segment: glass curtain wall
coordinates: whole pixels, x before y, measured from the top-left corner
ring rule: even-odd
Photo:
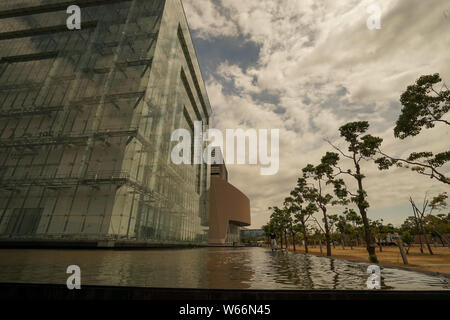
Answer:
[[[189,121],[200,121],[208,128],[211,111],[180,0],[147,0],[96,1],[96,5],[85,5],[81,0],[82,30],[69,31],[66,26],[66,1],[22,0],[5,0],[0,5],[0,189],[0,238],[55,239],[115,239],[166,242],[206,242],[208,229],[206,215],[210,168],[206,165],[173,165],[170,160],[171,147],[170,136],[174,129],[190,127]]]

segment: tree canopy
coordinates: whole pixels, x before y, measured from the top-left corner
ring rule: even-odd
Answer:
[[[432,75],[425,75],[421,77],[402,94],[400,100],[403,106],[394,131],[395,137],[402,139],[418,135],[425,128],[434,128],[437,123],[442,123],[450,126],[450,122],[444,119],[444,117],[450,109],[450,91],[446,85],[442,84],[440,90],[434,87],[442,81],[438,73]],[[450,161],[450,149],[437,153],[429,151],[414,151],[405,159],[390,156],[379,150],[379,154],[383,155],[376,160],[380,170],[386,170],[395,165],[407,168],[413,171],[439,181],[446,184],[450,184],[450,177],[446,176],[446,168],[442,168]]]
[[[420,77],[415,84],[408,86],[406,91],[401,96],[400,101],[403,107],[394,131],[395,137],[402,139],[412,136],[416,136],[421,132],[423,128],[431,128],[435,127],[436,123],[441,122],[450,125],[450,122],[446,121],[443,117],[450,109],[450,91],[443,83],[439,91],[434,87],[443,81],[438,73],[431,75],[425,75]],[[443,90],[445,86],[446,90]]]

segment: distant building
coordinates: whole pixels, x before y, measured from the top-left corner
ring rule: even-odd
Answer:
[[[265,237],[265,233],[264,230],[260,229],[245,229],[245,228],[241,230],[241,238],[242,240],[246,239],[259,238],[263,238]]]
[[[220,179],[228,181],[228,172],[225,164],[212,164],[211,167],[211,176],[220,178]],[[219,148],[215,148],[212,152],[212,157],[216,157],[216,151],[217,153],[218,158],[222,160],[222,162],[224,161],[222,153],[220,149]]]
[[[440,237],[439,237],[435,235],[433,236],[429,234],[426,235],[426,239],[423,234],[418,234],[414,235],[414,244],[418,244],[422,243],[424,246],[427,240],[429,244],[435,244],[445,246],[450,246],[450,234],[441,234]]]
[[[239,190],[228,182],[228,173],[225,164],[211,164],[211,179],[209,209],[209,244],[220,244],[240,242],[240,232],[242,227],[251,225],[250,208],[250,200]],[[220,148],[216,148],[214,152],[221,152]]]

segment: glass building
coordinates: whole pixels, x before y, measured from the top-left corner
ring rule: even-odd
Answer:
[[[204,131],[209,127],[211,109],[189,31],[181,0],[1,0],[0,8],[0,241],[37,240],[90,241],[96,244],[113,242],[208,243],[208,198],[211,168],[207,165],[174,165],[170,159],[171,150],[175,143],[170,141],[172,132],[179,128],[194,131],[194,121],[202,121]],[[66,23],[70,15],[66,11],[69,4],[77,4],[81,9],[81,30],[69,30]]]

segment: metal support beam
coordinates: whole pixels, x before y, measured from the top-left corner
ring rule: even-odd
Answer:
[[[58,54],[58,51],[53,51],[49,52],[44,52],[31,54],[23,55],[10,56],[6,57],[2,57],[0,60],[0,64],[7,63],[14,63],[25,62],[43,60],[56,58]]]
[[[59,25],[57,26],[46,27],[38,28],[28,29],[16,31],[0,33],[0,40],[7,40],[21,38],[36,36],[56,33],[67,32],[74,32],[67,28],[67,25]],[[88,21],[81,24],[82,29],[96,28],[98,21]]]
[[[37,14],[60,11],[65,11],[68,7],[72,5],[76,5],[80,7],[88,7],[105,5],[115,3],[125,2],[129,2],[133,0],[73,0],[59,3],[48,4],[23,8],[0,11],[0,19],[11,18],[16,17],[27,16]]]

